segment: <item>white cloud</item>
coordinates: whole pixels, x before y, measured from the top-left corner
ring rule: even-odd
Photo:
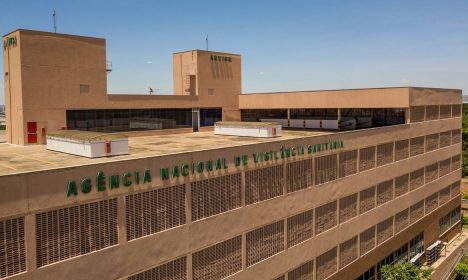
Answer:
[[[262,71],[258,73],[261,75],[263,75],[266,74]]]
[[[152,64],[154,62],[150,61],[147,61],[147,64]]]

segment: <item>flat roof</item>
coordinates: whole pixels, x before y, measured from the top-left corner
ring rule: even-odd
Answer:
[[[218,135],[214,135],[213,131],[207,132],[157,135],[133,137],[129,137],[129,155],[98,158],[91,159],[64,153],[47,150],[45,145],[39,145],[19,146],[4,143],[0,144],[0,176],[17,174],[81,166],[143,158],[149,158],[167,155],[192,152],[247,145],[317,136],[334,134],[334,131],[287,130],[282,132],[282,137],[272,138],[262,138]]]

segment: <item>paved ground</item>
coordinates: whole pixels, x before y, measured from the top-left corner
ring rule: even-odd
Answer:
[[[6,141],[6,131],[4,130],[0,130],[0,143],[2,143]]]
[[[450,270],[459,252],[463,249],[468,249],[468,231],[464,229],[463,233],[450,242],[447,246],[447,250],[446,255],[443,249],[441,253],[442,257],[432,266],[436,269],[432,275],[432,280],[446,280],[441,277],[447,274],[448,270]]]
[[[273,138],[262,138],[230,136],[216,135],[212,132],[206,132],[160,135],[133,137],[129,137],[129,154],[115,157],[107,157],[90,159],[88,158],[47,150],[44,145],[17,146],[4,143],[0,144],[0,175],[15,174],[33,171],[46,170],[67,167],[87,165],[106,162],[119,161],[139,158],[154,157],[166,155],[224,148],[228,147],[243,146],[260,143],[273,142],[278,142],[286,140],[308,137],[312,137],[323,135],[333,134],[335,132],[311,131],[283,131],[281,137]],[[316,140],[310,140],[310,144],[318,144]]]

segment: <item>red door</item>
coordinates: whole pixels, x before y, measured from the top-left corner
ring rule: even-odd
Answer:
[[[37,122],[27,122],[27,132],[28,144],[36,144],[37,142]]]

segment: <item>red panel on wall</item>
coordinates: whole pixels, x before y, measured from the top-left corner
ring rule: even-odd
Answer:
[[[28,133],[28,142],[29,144],[33,144],[37,143],[37,134],[33,133],[35,134],[31,133]]]
[[[30,133],[36,133],[37,131],[37,122],[27,122],[27,132]]]

